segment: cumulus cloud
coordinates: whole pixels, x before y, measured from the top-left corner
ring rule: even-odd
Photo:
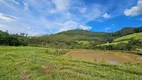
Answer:
[[[74,21],[68,21],[62,24],[60,23],[57,25],[61,27],[58,32],[70,30],[79,28],[78,27],[78,23]]]
[[[70,0],[53,0],[53,1],[55,5],[57,10],[61,10],[62,11],[67,10],[69,6]]]
[[[108,18],[112,17],[107,13],[105,13],[102,17],[107,19]]]
[[[81,25],[78,27],[83,30],[91,30],[93,28],[91,26]]]
[[[137,5],[132,7],[133,8],[127,9],[125,10],[124,13],[126,16],[134,16],[141,15],[142,13],[142,0],[138,0]]]

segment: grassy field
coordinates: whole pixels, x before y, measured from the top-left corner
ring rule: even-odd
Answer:
[[[102,44],[98,45],[99,46],[112,45],[116,45],[122,43],[128,43],[128,41],[122,41],[118,42],[115,42]]]
[[[142,39],[142,33],[136,33],[132,34],[118,38],[114,40],[114,42],[127,41],[133,38],[134,39]]]
[[[102,62],[96,62],[86,61],[68,58],[61,55],[55,55],[56,53],[61,54],[63,54],[67,51],[65,50],[61,51],[63,50],[50,49],[34,47],[11,47],[1,46],[0,49],[0,80],[142,80],[142,64],[122,64],[112,65],[108,63]]]
[[[112,42],[111,43],[107,43],[98,45],[99,46],[112,45],[116,45],[122,43],[126,43],[126,44],[132,39],[138,39],[142,40],[142,33],[136,33],[132,34],[125,36],[117,38]]]

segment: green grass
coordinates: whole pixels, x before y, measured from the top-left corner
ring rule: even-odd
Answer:
[[[0,80],[142,80],[142,64],[124,64],[112,65],[107,63],[93,62],[78,60],[66,58],[61,55],[59,56],[51,54],[50,52],[56,52],[51,49],[47,53],[46,49],[47,50],[46,48],[30,47],[11,47],[1,46],[0,49]]]
[[[89,41],[75,41],[79,44],[87,45],[90,44]]]
[[[132,38],[137,39],[142,39],[142,33],[136,33],[132,34],[118,38],[113,41],[117,42],[122,41],[126,41],[132,39]]]
[[[111,43],[107,43],[98,45],[99,46],[112,45],[116,45],[122,43],[126,43],[126,44],[130,41],[128,40],[134,39],[138,39],[142,40],[142,33],[136,33],[132,34],[125,36],[117,38],[112,42]]]
[[[128,43],[128,41],[123,41],[119,42],[115,42],[102,44],[98,45],[99,46],[112,45],[116,45],[122,43]]]

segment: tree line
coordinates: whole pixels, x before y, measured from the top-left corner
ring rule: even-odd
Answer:
[[[6,31],[7,32],[4,32],[0,30],[0,45],[4,45],[15,46],[24,46],[29,45],[27,43],[27,39],[24,35],[24,33],[19,34],[21,35],[15,34],[10,34]]]

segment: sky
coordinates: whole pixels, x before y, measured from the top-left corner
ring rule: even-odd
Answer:
[[[125,27],[135,27],[142,26],[142,0],[92,0],[0,0],[0,30],[6,31],[6,30],[10,33],[14,34],[15,33],[26,33],[30,36],[34,36],[48,34],[52,34],[60,32],[69,30],[76,29],[88,30],[96,32],[113,32]]]

